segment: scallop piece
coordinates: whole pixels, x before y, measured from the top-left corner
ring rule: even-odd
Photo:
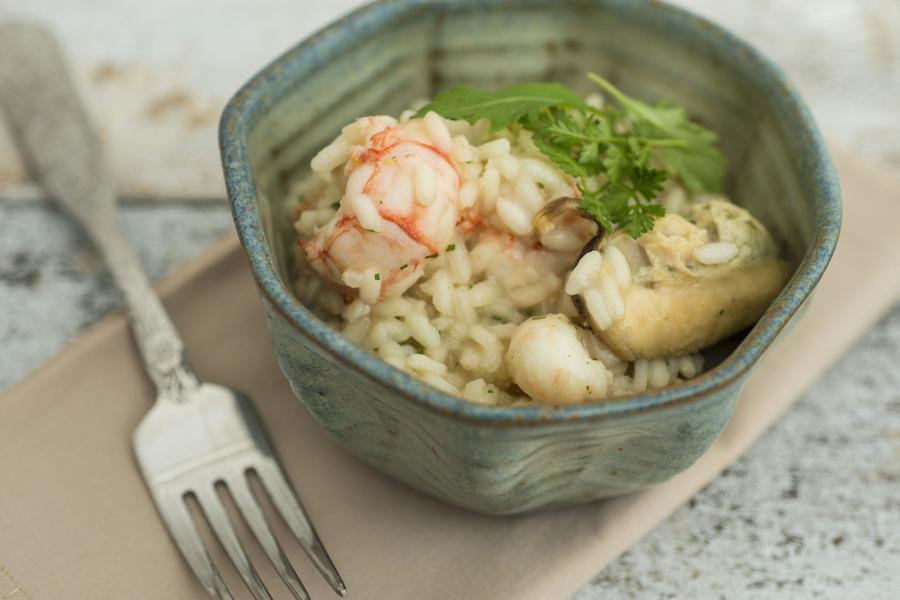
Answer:
[[[563,314],[551,314],[523,321],[513,333],[505,358],[507,368],[517,386],[538,402],[549,404],[570,404],[592,399],[601,399],[606,396],[608,379],[607,370],[602,362],[591,357],[584,343],[584,331],[574,325]]]
[[[789,268],[778,256],[775,244],[765,227],[746,210],[726,200],[716,198],[684,208],[685,216],[669,214],[657,220],[653,229],[635,241],[622,231],[592,243],[588,250],[609,254],[612,249],[618,268],[615,279],[624,310],[607,310],[605,315],[589,310],[601,293],[608,299],[612,291],[610,279],[599,274],[572,299],[581,307],[581,314],[600,339],[624,360],[651,359],[683,355],[705,348],[753,324],[763,313],[788,279]],[[623,275],[621,257],[627,262],[630,278]]]

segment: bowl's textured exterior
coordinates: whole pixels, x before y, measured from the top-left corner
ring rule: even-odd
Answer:
[[[416,488],[463,507],[487,513],[506,514],[620,494],[667,479],[695,462],[721,431],[753,366],[798,313],[825,269],[837,241],[841,214],[838,183],[825,147],[806,107],[779,70],[752,48],[709,22],[663,3],[630,0],[395,0],[371,4],[330,26],[279,57],[239,91],[225,109],[220,132],[223,166],[234,218],[261,293],[279,363],[298,398],[331,434],[365,461]],[[714,368],[689,383],[612,402],[556,407],[533,406],[498,408],[479,406],[444,394],[405,375],[330,330],[297,301],[292,291],[291,227],[281,202],[287,185],[302,174],[312,155],[353,118],[368,114],[396,114],[409,103],[457,82],[490,87],[521,80],[560,80],[586,92],[585,71],[603,73],[628,92],[646,98],[671,98],[720,133],[730,165],[727,191],[770,227],[795,271],[785,289],[747,336],[708,355]]]

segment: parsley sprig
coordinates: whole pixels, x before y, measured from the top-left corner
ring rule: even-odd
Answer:
[[[654,220],[665,212],[656,200],[668,179],[674,179],[695,193],[718,191],[725,168],[725,158],[717,146],[718,135],[690,120],[682,107],[662,103],[652,106],[624,94],[604,78],[592,73],[587,77],[597,84],[611,101],[598,108],[587,105],[574,91],[558,83],[532,83],[515,85],[496,91],[477,90],[466,86],[456,86],[439,95],[418,111],[418,117],[432,110],[448,119],[463,119],[473,124],[483,118],[489,119],[493,131],[510,125],[531,131],[534,144],[562,170],[576,179],[581,195],[579,207],[608,231],[620,228],[635,238],[652,229]],[[589,180],[600,184],[589,185]]]

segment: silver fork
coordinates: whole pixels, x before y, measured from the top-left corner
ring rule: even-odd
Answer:
[[[0,26],[0,104],[33,176],[89,234],[123,294],[136,341],[146,369],[158,392],[157,401],[135,430],[132,444],[144,479],[169,532],[203,587],[215,598],[233,598],[210,557],[185,501],[192,495],[241,578],[257,600],[271,598],[238,537],[217,489],[224,487],[280,577],[297,599],[309,599],[307,592],[273,534],[247,478],[253,471],[283,518],[323,577],[340,596],[347,589],[285,476],[254,407],[244,395],[217,385],[200,382],[185,364],[182,341],[139,266],[138,260],[119,229],[112,185],[100,142],[84,113],[64,65],[62,54],[49,32],[40,27],[20,22]]]

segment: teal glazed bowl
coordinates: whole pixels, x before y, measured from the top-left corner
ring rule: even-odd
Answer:
[[[691,465],[724,429],[743,385],[762,356],[797,317],[829,262],[839,234],[841,211],[838,182],[827,151],[807,108],[780,70],[749,45],[702,18],[663,3],[628,0],[391,0],[370,4],[318,32],[269,64],[233,96],[221,119],[220,138],[223,166],[235,223],[257,283],[280,366],[298,399],[334,438],[366,462],[410,486],[464,508],[490,514],[509,514],[622,494],[666,480]],[[649,100],[667,97],[718,132],[730,166],[726,191],[769,227],[795,271],[786,286],[753,329],[706,352],[710,371],[681,385],[608,402],[563,406],[486,407],[449,396],[398,371],[331,330],[300,303],[293,293],[292,228],[283,203],[289,183],[305,174],[310,158],[336,135],[341,126],[364,114],[397,114],[411,102],[457,83],[492,87],[525,80],[558,80],[586,93],[585,72],[604,74],[627,92]]]

